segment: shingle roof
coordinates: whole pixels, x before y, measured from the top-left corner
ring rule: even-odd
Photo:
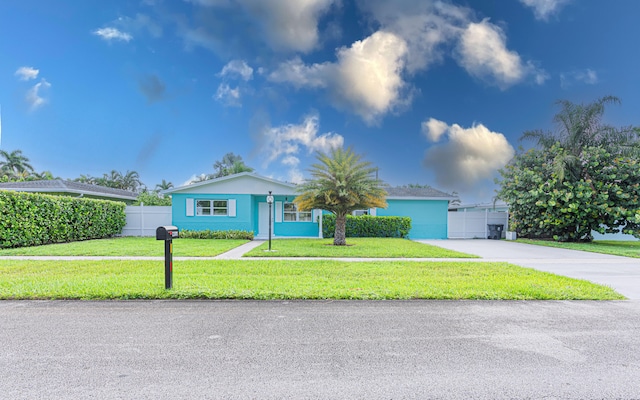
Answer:
[[[89,184],[71,181],[55,180],[37,180],[35,181],[14,182],[0,183],[0,189],[30,192],[49,193],[69,193],[89,195],[118,199],[129,200],[136,200],[137,194],[130,191]]]
[[[452,199],[456,198],[456,196],[440,191],[431,187],[423,188],[395,187],[384,187],[390,198],[396,197],[409,198],[427,198],[431,199],[436,198],[448,199]]]

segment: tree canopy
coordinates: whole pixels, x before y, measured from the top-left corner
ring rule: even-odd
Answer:
[[[336,215],[336,221],[334,239],[334,245],[346,245],[346,215],[356,210],[375,207],[386,208],[386,192],[383,188],[380,181],[374,176],[376,169],[369,162],[361,161],[361,156],[354,153],[351,148],[346,149],[336,148],[328,154],[322,152],[317,154],[318,162],[312,165],[309,171],[313,178],[302,183],[298,188],[299,195],[293,200],[300,211],[306,211],[317,209],[321,209],[329,211]]]
[[[640,238],[640,166],[638,162],[640,129],[636,127],[618,128],[601,123],[605,104],[620,102],[616,97],[608,96],[586,105],[576,105],[567,101],[558,102],[563,109],[553,118],[559,125],[559,130],[555,132],[528,131],[524,133],[523,139],[536,139],[539,147],[517,154],[511,162],[500,171],[502,178],[497,196],[508,203],[510,207],[511,226],[520,236],[551,238],[560,241],[592,241],[592,231],[603,233],[623,232]]]
[[[235,155],[232,151],[223,156],[222,160],[216,161],[213,165],[214,170],[214,174],[210,175],[207,179],[219,178],[225,176],[236,174],[244,172],[252,172],[255,170],[253,168],[246,165],[240,155]]]

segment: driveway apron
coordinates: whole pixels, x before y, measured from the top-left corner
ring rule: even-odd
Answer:
[[[468,240],[417,240],[419,242],[480,256],[485,261],[500,261],[566,276],[581,279],[608,286],[630,299],[640,300],[640,259],[580,251],[548,247],[501,240],[470,239]]]

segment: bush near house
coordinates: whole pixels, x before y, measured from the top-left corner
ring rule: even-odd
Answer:
[[[372,216],[368,215],[358,216],[347,215],[346,220],[346,237],[380,237],[407,238],[411,228],[411,217],[384,216]],[[334,234],[336,217],[334,214],[324,214],[322,222],[323,238],[332,238]]]
[[[45,244],[75,241],[110,237],[121,233],[126,222],[125,209],[125,203],[112,201],[81,198],[75,198],[28,193],[5,191],[0,191],[0,248],[26,247]]]
[[[234,239],[253,240],[254,234],[253,232],[241,230],[229,230],[221,231],[203,230],[199,231],[187,230],[182,230],[179,234],[179,238],[198,239]]]

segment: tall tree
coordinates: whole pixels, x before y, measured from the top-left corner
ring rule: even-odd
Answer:
[[[566,151],[561,157],[557,157],[553,161],[554,168],[561,182],[568,174],[574,179],[579,179],[582,174],[581,163],[580,159],[584,149],[591,147],[604,147],[611,155],[632,156],[640,156],[640,128],[631,126],[617,128],[602,122],[606,104],[620,104],[619,98],[612,96],[606,96],[588,104],[575,104],[567,100],[561,100],[556,103],[562,108],[553,118],[558,128],[555,132],[546,132],[539,130],[528,131],[524,132],[521,140],[531,139],[536,141],[541,148],[547,150],[557,144]]]
[[[242,159],[241,155],[236,155],[231,152],[224,155],[222,159],[217,161],[213,165],[214,171],[215,171],[211,178],[218,178],[226,176],[243,172],[253,172],[254,169],[246,165]]]
[[[312,179],[306,181],[297,188],[299,194],[294,200],[299,210],[304,211],[315,209],[321,209],[329,211],[336,215],[334,245],[346,245],[346,216],[355,210],[375,207],[386,208],[387,204],[385,200],[386,192],[382,187],[381,182],[374,176],[376,169],[368,162],[361,161],[361,156],[356,154],[350,149],[335,148],[329,154],[318,153],[317,158],[319,162],[312,165],[310,171]]]
[[[10,153],[0,149],[0,156],[5,160],[0,160],[0,169],[4,175],[20,177],[25,177],[35,170],[34,169],[29,162],[29,159],[23,155],[21,150],[15,150]]]
[[[157,184],[156,183],[155,190],[159,192],[162,191],[167,190],[174,187],[175,186],[171,183],[173,182],[167,182],[164,178],[161,183]]]

